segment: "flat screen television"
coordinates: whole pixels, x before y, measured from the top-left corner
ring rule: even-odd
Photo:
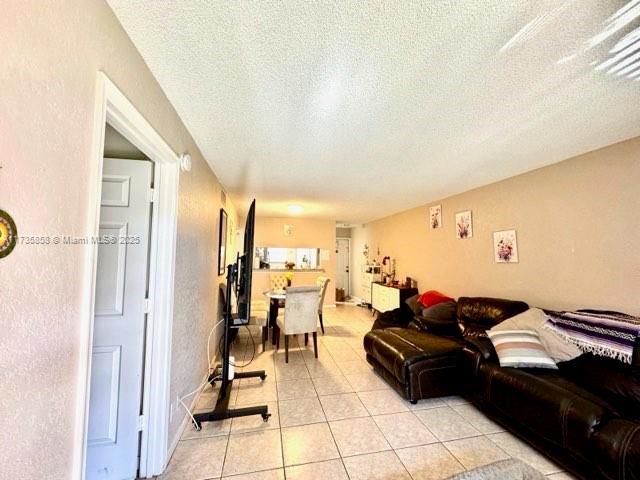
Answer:
[[[251,291],[252,276],[254,249],[255,208],[255,198],[252,202],[247,215],[244,234],[243,252],[239,256],[237,284],[238,318],[248,321],[250,317]]]

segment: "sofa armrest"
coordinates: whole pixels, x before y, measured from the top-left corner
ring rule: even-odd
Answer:
[[[465,336],[464,339],[466,344],[472,348],[479,352],[483,360],[497,359],[497,354],[489,338],[485,337],[475,336]]]
[[[633,480],[640,479],[640,425],[637,421],[620,418],[614,418],[607,422],[595,433],[594,437],[596,456],[595,462],[606,478],[623,478]],[[624,476],[618,476],[620,472],[624,472]]]

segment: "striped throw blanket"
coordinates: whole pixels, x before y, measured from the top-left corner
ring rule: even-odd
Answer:
[[[567,341],[576,345],[583,351],[619,360],[630,364],[633,356],[634,345],[640,333],[640,318],[616,312],[607,312],[588,310],[581,310],[574,312],[558,312],[546,311],[548,319],[543,328],[552,331]]]

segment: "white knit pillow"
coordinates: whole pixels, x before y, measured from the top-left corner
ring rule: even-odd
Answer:
[[[556,364],[546,351],[536,332],[531,330],[511,330],[495,331],[489,330],[487,334],[491,341],[495,349],[499,359],[500,366],[504,367],[525,368],[540,368],[557,369]]]

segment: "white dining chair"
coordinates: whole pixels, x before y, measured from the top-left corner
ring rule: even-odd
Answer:
[[[317,338],[318,306],[320,299],[320,287],[314,286],[302,286],[298,287],[289,287],[287,290],[286,300],[284,310],[277,318],[276,323],[276,352],[279,348],[279,344],[280,330],[284,334],[285,346],[285,362],[288,363],[288,355],[289,339],[291,335],[305,334],[305,340],[309,339],[307,334],[312,333],[313,339],[315,359],[318,357],[317,348]]]
[[[319,276],[316,280],[316,284],[320,289],[320,297],[319,301],[318,314],[321,330],[324,336],[323,313],[323,305],[325,297],[328,284],[330,280],[328,277],[323,276]]]

